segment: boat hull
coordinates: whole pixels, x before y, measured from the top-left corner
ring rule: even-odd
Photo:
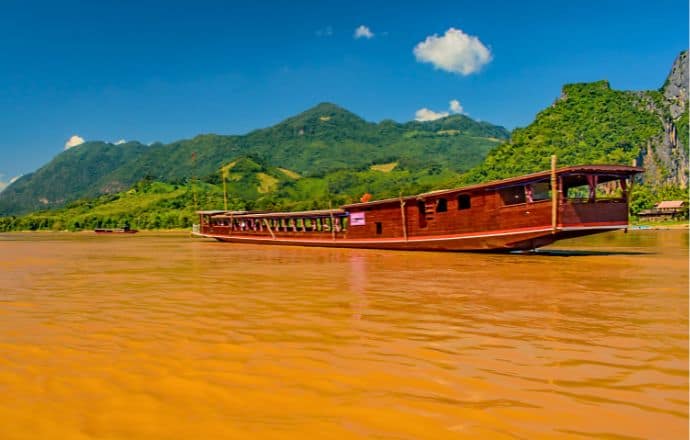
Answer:
[[[551,227],[532,228],[437,236],[410,237],[406,240],[402,238],[388,239],[357,239],[339,238],[335,239],[263,236],[238,234],[230,235],[219,235],[199,233],[194,233],[193,236],[210,238],[229,243],[238,243],[298,246],[395,250],[442,251],[496,251],[532,250],[547,245],[559,240],[628,228],[627,224],[612,224],[610,225],[586,225],[571,227],[560,227],[554,231]]]

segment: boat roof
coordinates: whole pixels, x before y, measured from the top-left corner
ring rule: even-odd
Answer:
[[[377,200],[361,203],[354,203],[341,206],[341,208],[316,210],[275,212],[255,211],[235,211],[215,210],[197,211],[197,214],[208,215],[223,217],[230,216],[242,218],[308,217],[326,217],[346,214],[345,210],[355,208],[362,208],[395,202],[399,204],[401,200],[410,201],[433,196],[438,196],[446,194],[509,186],[540,180],[551,177],[551,171],[547,170],[519,176],[456,188],[437,190],[410,196]],[[589,174],[600,176],[599,182],[617,179],[621,176],[628,176],[644,172],[644,168],[624,165],[605,165],[582,165],[563,167],[556,169],[556,175],[569,175],[580,176]],[[580,177],[572,183],[582,184],[584,178]]]
[[[248,211],[234,211],[214,210],[199,210],[195,213],[202,215],[212,215],[228,213],[245,213]]]
[[[450,189],[442,189],[410,196],[377,200],[363,203],[354,203],[341,206],[346,209],[365,207],[396,202],[421,199],[431,196],[435,196],[458,192],[470,191],[480,189],[487,189],[518,184],[547,178],[551,176],[551,171],[549,170],[519,176],[472,185]],[[621,165],[579,165],[575,166],[562,167],[555,170],[557,175],[584,174],[608,175],[618,179],[621,175],[626,176],[644,172],[645,168]]]
[[[344,209],[336,209],[311,210],[303,211],[268,212],[235,211],[218,211],[212,216],[219,217],[248,218],[255,218],[300,217],[325,217],[341,215],[345,214]]]

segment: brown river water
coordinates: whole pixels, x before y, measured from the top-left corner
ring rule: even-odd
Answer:
[[[459,438],[621,438],[684,439],[688,437],[688,230],[618,232],[554,244],[546,252],[525,255],[505,254],[426,253],[237,245],[194,239],[180,233],[101,236],[89,233],[0,234],[0,439],[71,439],[362,438],[420,439]]]

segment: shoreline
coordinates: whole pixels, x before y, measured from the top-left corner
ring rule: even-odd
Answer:
[[[645,223],[643,224],[632,224],[629,229],[634,230],[669,230],[674,229],[672,230],[685,229],[690,229],[690,224],[688,223],[676,224],[678,223],[666,224],[657,224]]]
[[[627,228],[630,230],[675,230],[690,229],[690,223],[681,223],[659,224],[645,223],[643,224],[632,224]],[[40,229],[38,230],[21,230],[0,232],[0,234],[21,233],[64,233],[87,234],[95,234],[94,230],[81,230],[77,231]],[[191,234],[191,228],[180,228],[176,229],[138,229],[137,233],[145,233],[143,234],[155,233],[174,234],[187,233]],[[137,235],[135,234],[126,234],[129,235]],[[109,236],[112,234],[104,234]]]

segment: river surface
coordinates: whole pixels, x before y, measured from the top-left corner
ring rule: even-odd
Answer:
[[[0,439],[79,439],[354,438],[427,439],[452,438],[617,438],[688,439],[688,230],[618,232],[554,244],[544,253],[521,255],[404,252],[237,245],[189,238],[181,233],[103,236],[87,233],[0,233]]]

